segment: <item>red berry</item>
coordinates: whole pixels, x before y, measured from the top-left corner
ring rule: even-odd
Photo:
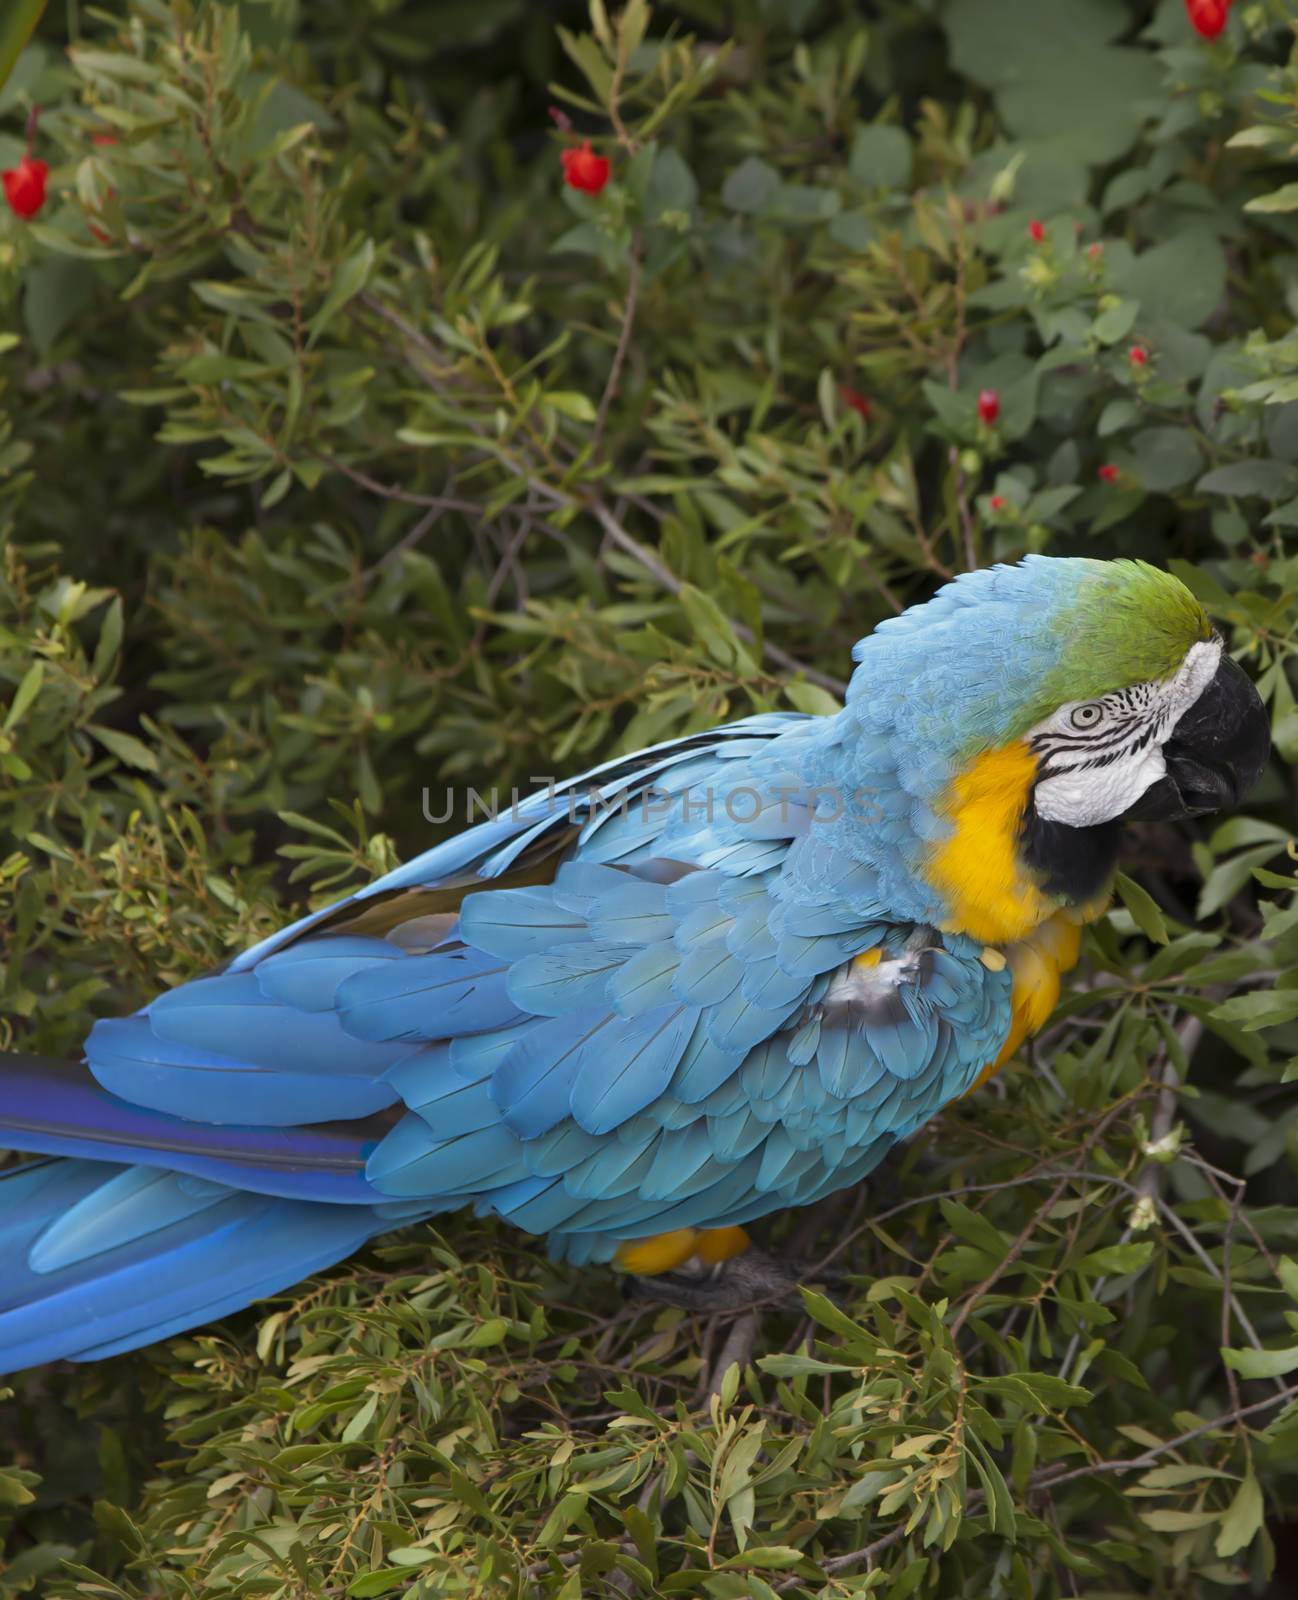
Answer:
[[[867,421],[871,419],[873,414],[873,407],[869,400],[847,385],[839,383],[838,388],[838,394],[843,403],[855,411]]]
[[[1215,39],[1222,33],[1226,23],[1231,0],[1185,0],[1185,7],[1190,22],[1195,31],[1204,38]]]
[[[1102,482],[1109,484],[1116,482],[1119,476],[1119,469],[1110,463],[1099,466],[1097,475]]]
[[[1094,242],[1088,246],[1087,253],[1089,259],[1093,261],[1098,261],[1102,255],[1103,251],[1102,243]]]
[[[1040,244],[1045,240],[1045,225],[1039,219],[1034,219],[1029,222],[1028,231],[1031,241]]]
[[[566,149],[560,153],[566,183],[575,189],[592,194],[599,194],[607,183],[610,175],[611,165],[609,158],[597,155],[588,140],[579,147]]]
[[[1142,368],[1146,366],[1149,358],[1147,350],[1142,346],[1138,344],[1132,346],[1128,353],[1129,363],[1136,368]]]
[[[3,171],[0,175],[6,200],[11,210],[20,218],[30,219],[40,211],[45,203],[48,171],[47,163],[24,154],[16,168]]]
[[[996,494],[990,497],[989,504],[992,510],[999,513],[1005,509],[1007,503],[1005,497],[999,494]]]
[[[994,424],[999,416],[1000,412],[1000,402],[998,390],[991,388],[985,388],[979,391],[977,402],[977,413],[981,421],[989,425]]]

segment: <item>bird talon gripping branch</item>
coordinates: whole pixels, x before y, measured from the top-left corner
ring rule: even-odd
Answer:
[[[243,952],[225,971],[166,992],[136,1015],[97,1024],[83,1066],[54,1069],[12,1058],[0,1066],[0,1145],[63,1157],[2,1175],[0,1366],[110,1354],[203,1322],[289,1285],[396,1225],[470,1206],[547,1238],[556,1256],[685,1280],[698,1305],[747,1304],[792,1285],[791,1269],[745,1248],[744,1223],[856,1183],[922,1122],[994,1071],[1049,1015],[1087,923],[1106,907],[1124,821],[1202,815],[1238,802],[1268,757],[1268,723],[1257,695],[1187,588],[1143,563],[1030,557],[1018,565],[968,573],[862,640],[844,709],[829,717],[769,713],[620,759],[441,844],[358,893]]]

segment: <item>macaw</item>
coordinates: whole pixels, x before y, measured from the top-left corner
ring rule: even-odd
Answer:
[[[0,1369],[112,1355],[222,1316],[342,1260],[377,1233],[467,1206],[547,1238],[552,1255],[576,1264],[613,1261],[634,1275],[727,1269],[752,1220],[856,1184],[917,1127],[998,1069],[1051,1012],[1086,925],[1107,907],[1124,820],[1198,816],[1238,802],[1264,770],[1270,734],[1259,696],[1186,586],[1144,562],[1032,557],[963,575],[862,639],[843,708],[833,715],[765,713],[616,759],[477,825],[125,1017],[97,1022],[76,1066],[9,1058],[0,1068],[0,1146],[55,1157],[0,1174]]]

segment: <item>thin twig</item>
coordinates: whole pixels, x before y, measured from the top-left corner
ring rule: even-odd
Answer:
[[[962,1308],[951,1326],[951,1338],[955,1339],[980,1299],[1020,1257],[1030,1241],[1042,1218],[1051,1210],[1061,1197],[1070,1180],[1066,1173],[1058,1182],[1045,1202],[1032,1216],[995,1269],[968,1295]],[[1081,1146],[1080,1153],[1084,1161],[1108,1126],[1125,1106],[1125,1101],[1120,1101],[1096,1124]]]
[[[672,594],[679,595],[684,586],[654,553],[637,542],[620,524],[601,500],[593,498],[586,502],[587,508],[600,524],[612,543],[636,560]],[[774,663],[840,696],[846,692],[847,682],[822,672],[803,663],[768,641],[763,641],[763,653]],[[751,647],[756,645],[755,635],[743,624],[736,622],[731,625],[736,636]]]
[[[590,442],[590,448],[593,454],[600,448],[610,409],[618,391],[621,375],[629,349],[636,311],[641,280],[643,239],[638,229],[633,237],[629,259],[627,293],[618,340],[609,374],[599,404]]]
[[[1141,1470],[1197,1438],[1233,1426],[1245,1417],[1298,1399],[1298,1385],[1290,1385],[1263,1399],[1225,1413],[1221,1417],[1199,1425],[1133,1458],[1092,1463],[1057,1474],[1049,1467],[1029,1480],[1029,1488],[1046,1487],[1054,1488],[1064,1483],[1088,1476]]]

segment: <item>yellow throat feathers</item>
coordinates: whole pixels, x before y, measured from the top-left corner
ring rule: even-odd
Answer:
[[[1003,748],[986,752],[952,782],[939,809],[953,830],[936,848],[929,862],[928,877],[944,896],[949,909],[943,930],[964,933],[987,944],[1000,945],[1020,941],[1058,910],[1058,904],[1043,894],[1020,858],[1018,840],[1036,768],[1035,758],[1025,742],[1017,741]]]

